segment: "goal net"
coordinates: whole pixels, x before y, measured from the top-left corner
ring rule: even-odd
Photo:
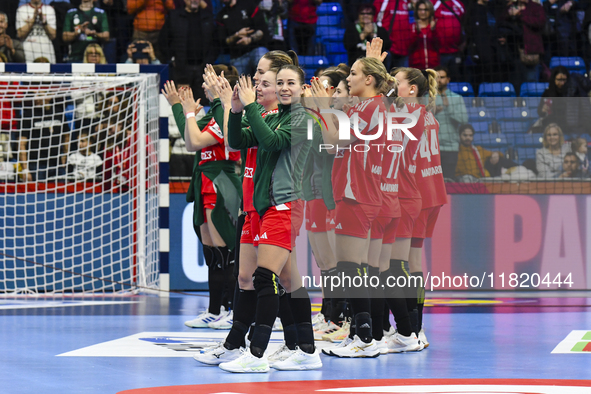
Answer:
[[[158,102],[159,76],[155,74],[56,74],[0,73],[1,132],[0,137],[0,293],[133,292],[159,288],[158,201]]]

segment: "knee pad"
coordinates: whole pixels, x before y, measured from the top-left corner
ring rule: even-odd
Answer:
[[[411,247],[416,248],[422,248],[423,246],[424,238],[411,238]]]
[[[344,261],[339,261],[337,264],[337,269],[341,271],[345,276],[364,276],[366,273],[364,267],[360,264],[352,262]]]
[[[279,283],[278,276],[274,273],[266,268],[258,267],[255,271],[253,275],[253,282],[258,298],[273,295],[279,295]]]

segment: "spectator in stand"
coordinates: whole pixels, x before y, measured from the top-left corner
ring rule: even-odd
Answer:
[[[31,2],[18,8],[16,19],[17,37],[23,42],[23,46],[25,53],[26,62],[32,62],[39,57],[45,57],[49,59],[51,63],[55,63],[56,59],[53,45],[53,41],[56,37],[56,17],[54,9],[50,6],[42,4],[42,0],[31,0]]]
[[[376,20],[377,25],[382,27],[388,31],[391,44],[389,52],[391,56],[391,67],[408,67],[408,63],[409,49],[412,37],[412,25],[414,22],[414,14],[413,3],[409,0],[374,0],[373,4],[378,13]],[[384,49],[389,49],[384,44]],[[412,12],[412,18],[409,16]]]
[[[541,127],[544,128],[550,124],[555,123],[557,124],[570,135],[588,133],[588,125],[591,124],[591,106],[587,97],[588,94],[591,90],[591,80],[583,75],[576,73],[570,73],[566,67],[562,66],[558,66],[552,70],[549,86],[544,92],[538,106],[538,114],[541,119]],[[575,99],[575,97],[581,97],[581,99]]]
[[[562,129],[558,125],[553,123],[547,126],[543,134],[543,148],[536,150],[536,167],[538,172],[538,176],[542,178],[557,178],[562,172],[562,167],[564,156],[571,151],[570,145],[565,143]]]
[[[119,60],[126,54],[128,44],[131,42],[133,18],[127,12],[127,0],[98,0],[98,3],[94,4],[106,12],[107,16],[110,34],[110,38],[116,38],[116,59]]]
[[[577,7],[574,0],[548,0],[543,3],[543,7],[545,11],[548,21],[546,25],[547,29],[549,51],[552,56],[577,56]]]
[[[0,63],[7,63],[8,61],[8,60],[5,54],[4,53],[0,53]]]
[[[0,54],[3,54],[6,58],[6,62],[15,63],[25,63],[25,58],[23,46],[19,40],[14,40],[7,34],[8,22],[8,16],[4,12],[0,12]]]
[[[469,57],[472,64],[473,84],[476,92],[480,84],[486,82],[501,81],[498,76],[495,76],[498,59],[501,51],[499,39],[493,14],[489,10],[489,0],[478,0],[475,2],[471,2],[469,6],[465,17],[466,25],[466,35],[468,39],[466,54]]]
[[[522,82],[535,82],[539,80],[539,64],[540,58],[544,53],[544,49],[542,33],[546,23],[546,19],[544,8],[539,4],[532,0],[519,0],[508,5],[502,15],[500,22],[507,31],[507,40],[515,59],[515,64],[514,71],[510,75],[510,81],[518,90]]]
[[[315,40],[316,36],[317,10],[317,6],[321,4],[323,0],[288,0],[289,4],[288,25],[288,36],[289,44],[292,50],[301,55],[314,55]]]
[[[16,15],[20,0],[2,0],[0,3],[0,12],[4,13],[8,16],[8,20],[15,21],[16,19]],[[7,30],[7,34],[11,37],[16,37],[17,35],[16,29],[14,24],[10,24]]]
[[[70,49],[69,58],[70,62],[83,62],[84,58],[83,54],[87,46],[92,43],[100,43],[108,41],[110,37],[108,22],[106,14],[103,10],[93,6],[93,0],[82,0],[80,6],[69,10],[65,19],[63,33],[63,42],[70,43]]]
[[[100,45],[95,43],[88,45],[84,51],[83,60],[84,63],[107,64],[106,58]]]
[[[589,174],[589,160],[587,156],[588,151],[587,140],[581,137],[576,137],[578,138],[573,139],[571,143],[571,149],[573,153],[575,153],[581,164],[581,169],[585,174]]]
[[[286,51],[286,40],[284,34],[284,30],[283,19],[287,19],[288,15],[288,0],[262,0],[259,5],[260,9],[264,12],[268,26],[269,36],[266,47],[269,51],[278,50]]]
[[[569,152],[565,154],[562,165],[562,173],[557,178],[588,178],[589,174],[581,170],[581,163],[579,159],[576,154],[572,152]]]
[[[129,45],[127,51],[128,57],[125,63],[132,63],[148,65],[149,64],[156,65],[161,64],[155,55],[152,44],[148,41],[139,40],[141,41],[135,41]]]
[[[173,0],[127,0],[127,10],[130,15],[135,15],[134,20],[133,41],[142,40],[149,41],[154,47],[157,57],[161,57],[158,42],[160,32],[165,22],[166,15],[175,8]],[[204,38],[209,36],[201,36]]]
[[[503,155],[499,152],[493,155],[494,152],[485,149],[480,146],[473,146],[473,140],[475,132],[472,124],[464,124],[459,127],[460,143],[458,155],[458,162],[456,168],[456,177],[459,182],[477,182],[479,178],[491,176],[486,167],[488,162],[494,167]]]
[[[203,81],[202,75],[206,64],[214,63],[219,53],[219,44],[216,38],[216,26],[212,12],[207,7],[205,2],[198,0],[185,0],[185,8],[177,9],[169,13],[160,35],[160,45],[162,49],[163,61],[173,67],[172,74],[175,79],[181,74],[188,74],[196,76],[198,89],[193,91],[202,93],[195,98],[201,98],[204,104],[206,99],[201,88]],[[203,40],[202,37],[209,37]]]
[[[434,68],[440,64],[439,49],[438,39],[435,33],[436,23],[434,16],[434,11],[433,4],[428,0],[418,0],[415,4],[414,8],[415,22],[412,27],[413,29],[413,38],[409,50],[409,66],[415,68],[421,69]]]
[[[251,0],[222,0],[224,6],[216,17],[218,28],[219,39],[226,47],[230,53],[231,65],[237,68],[240,74],[247,74],[254,75],[259,59],[268,51],[265,47],[267,41],[268,31],[268,27],[264,19],[263,13],[260,12],[256,2]]]
[[[86,132],[81,132],[78,141],[78,151],[69,155],[67,164],[74,167],[73,174],[75,179],[81,181],[91,181],[95,180],[97,167],[99,167],[103,162],[99,156],[93,152],[94,139]]]
[[[357,21],[346,29],[343,42],[348,54],[348,63],[351,65],[358,59],[366,55],[366,44],[376,37],[383,39],[383,48],[390,49],[391,45],[387,30],[383,27],[377,25],[374,21],[376,10],[374,6],[370,4],[364,4],[359,7],[358,17]]]
[[[443,174],[445,178],[454,178],[458,159],[459,144],[460,140],[458,132],[458,127],[468,121],[468,117],[466,107],[463,98],[458,94],[448,89],[448,85],[450,81],[447,68],[443,66],[439,66],[435,68],[439,76],[438,83],[438,94],[436,98],[436,107],[435,116],[439,124],[439,147]]]
[[[440,64],[448,68],[450,72],[450,77],[455,80],[460,79],[460,67],[462,62],[464,41],[462,26],[462,20],[464,13],[464,8],[462,4],[459,0],[439,0],[434,4],[435,20],[437,21],[435,27],[435,35],[439,44]]]

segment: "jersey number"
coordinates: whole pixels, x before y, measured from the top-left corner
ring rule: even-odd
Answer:
[[[431,162],[431,156],[439,155],[439,150],[438,143],[437,134],[435,129],[431,129],[430,133],[427,134],[431,137],[423,135],[420,142],[419,150],[421,158],[427,158],[428,161]],[[416,161],[416,152],[414,158]],[[427,140],[430,139],[430,141]]]

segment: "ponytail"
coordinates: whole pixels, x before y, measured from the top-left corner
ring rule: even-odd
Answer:
[[[391,74],[394,75],[401,72],[405,75],[409,85],[416,85],[418,89],[417,99],[421,99],[428,95],[428,102],[425,108],[433,113],[436,107],[436,102],[435,102],[438,91],[438,84],[437,79],[438,75],[436,71],[432,69],[423,70],[423,71],[415,68],[403,67],[392,69]]]

